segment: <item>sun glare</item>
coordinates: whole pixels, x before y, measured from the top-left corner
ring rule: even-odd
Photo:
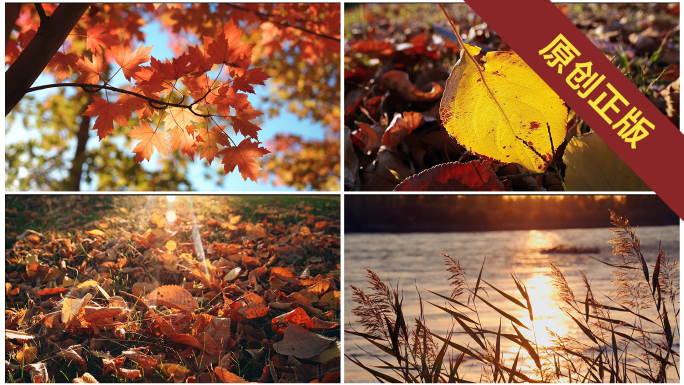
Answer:
[[[553,297],[554,289],[552,282],[552,278],[547,275],[538,274],[532,277],[523,282],[528,291],[533,311],[534,323],[532,324],[529,319],[529,315],[526,310],[521,313],[519,318],[536,334],[536,343],[540,346],[550,346],[552,342],[551,336],[546,328],[561,336],[567,334],[569,325],[565,322],[566,318]]]
[[[168,223],[174,223],[176,220],[176,215],[174,211],[170,210],[166,212],[166,219]]]
[[[167,195],[166,198],[169,203],[170,201],[170,203],[175,201],[176,200],[176,196],[172,195]]]

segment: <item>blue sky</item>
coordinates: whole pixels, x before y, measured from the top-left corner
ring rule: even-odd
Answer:
[[[218,178],[215,171],[222,168],[220,161],[215,159],[211,166],[204,159],[200,160],[197,152],[193,161],[189,164],[187,176],[196,191],[294,191],[290,187],[275,186],[261,181],[257,183],[250,180],[244,181],[236,168],[233,172],[225,176],[222,186],[217,184]],[[324,136],[324,130],[322,126],[307,120],[300,120],[296,115],[283,111],[279,116],[272,118],[265,117],[259,133],[259,139],[263,144],[273,138],[276,134],[285,133],[299,135],[308,140],[321,140]],[[151,56],[162,61],[166,58],[173,58],[173,53],[168,44],[169,35],[162,31],[160,24],[155,21],[149,23],[141,29],[146,33],[145,46],[153,45]],[[32,127],[24,127],[21,119],[15,119],[15,123],[6,132],[5,140],[7,144],[25,141],[30,138],[37,138],[41,135]],[[248,99],[256,110],[266,111],[259,99],[259,95],[266,95],[269,91],[270,85],[268,79],[265,86],[254,86],[256,95],[249,94]],[[154,170],[159,169],[160,156],[155,153],[151,160],[142,162],[143,169]],[[33,85],[53,84],[55,79],[51,76],[41,75]],[[33,94],[39,100],[43,100],[52,94],[57,93],[56,89],[39,91]],[[87,148],[97,148],[100,144],[95,133],[92,129]],[[121,85],[127,82],[120,72],[111,82],[114,86]],[[72,159],[75,151],[75,141],[63,155],[68,159]],[[81,190],[92,190],[97,187],[97,183],[87,184],[82,181]],[[106,139],[123,146],[124,138],[117,138],[110,135]],[[204,174],[212,174],[212,179],[206,179]],[[131,152],[132,148],[127,148],[127,152]],[[69,172],[65,170],[64,175]]]

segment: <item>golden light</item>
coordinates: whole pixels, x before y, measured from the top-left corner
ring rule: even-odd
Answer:
[[[547,328],[560,336],[567,334],[570,326],[567,322],[567,318],[561,310],[554,298],[554,294],[555,290],[552,283],[552,279],[547,273],[543,274],[540,273],[528,279],[523,282],[528,291],[533,311],[534,323],[530,322],[528,312],[525,310],[519,312],[519,318],[529,329],[534,331],[535,336],[530,332],[528,337],[534,342],[536,334],[536,344],[540,346],[548,346],[552,345],[552,340]]]
[[[172,210],[170,210],[166,212],[166,219],[168,223],[175,223],[176,219],[176,215],[174,211]]]

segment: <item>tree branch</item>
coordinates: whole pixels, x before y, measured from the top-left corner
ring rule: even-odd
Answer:
[[[12,65],[6,72],[5,78],[6,82],[5,89],[5,111],[6,117],[24,96],[30,87],[43,71],[62,45],[66,38],[89,7],[90,3],[62,3],[57,8],[45,25],[42,21],[38,32]]]
[[[21,7],[21,3],[5,3],[5,45],[9,42],[12,30],[16,24],[16,20],[18,19],[20,13]]]
[[[177,103],[173,103],[151,98],[134,92],[106,85],[102,85],[81,83],[57,83],[29,88],[25,93],[28,93],[46,89],[62,87],[75,87],[80,88],[89,93],[101,91],[103,89],[120,93],[131,95],[147,101],[150,106],[155,109],[163,109],[169,107],[176,107],[189,109],[190,112],[199,117],[210,117],[215,116],[210,114],[205,115],[196,113],[192,108],[192,107],[206,97],[211,90],[202,98],[188,105]]]
[[[307,33],[312,34],[317,36],[335,41],[339,43],[341,40],[337,38],[312,31],[305,28],[291,25],[287,22],[283,23],[276,22],[271,19],[267,16],[255,11],[232,4],[224,4],[244,12],[250,12],[252,13],[262,20],[284,27],[297,29]]]
[[[40,27],[38,28],[45,26],[49,21],[49,16],[46,15],[44,8],[43,8],[41,3],[35,3],[35,6],[40,19]]]

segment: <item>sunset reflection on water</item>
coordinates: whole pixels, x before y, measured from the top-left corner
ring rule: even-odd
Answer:
[[[582,270],[591,282],[594,293],[609,293],[612,289],[612,269],[595,261],[584,254],[544,253],[543,250],[562,245],[599,249],[590,256],[607,261],[612,256],[611,245],[606,242],[612,235],[607,228],[597,229],[543,230],[496,232],[396,234],[354,234],[347,237],[345,243],[345,282],[366,289],[366,268],[372,269],[384,280],[402,287],[404,317],[411,321],[420,314],[418,290],[422,293],[424,301],[428,300],[441,306],[448,305],[426,290],[448,295],[451,291],[440,253],[444,252],[459,260],[472,290],[485,257],[487,256],[481,278],[525,304],[525,299],[515,286],[511,273],[515,274],[528,291],[533,311],[533,323],[527,310],[507,300],[485,284],[479,285],[487,290],[477,294],[495,306],[519,320],[531,330],[517,327],[526,338],[539,346],[539,352],[543,359],[545,347],[553,346],[553,342],[547,328],[562,337],[572,337],[582,341],[588,340],[574,322],[559,308],[561,304],[554,288],[549,262],[560,268],[579,299],[584,297],[586,291],[578,270]],[[679,255],[679,227],[639,227],[643,248],[652,251],[661,244],[668,254]],[[428,325],[434,333],[444,336],[454,327],[454,342],[478,349],[450,316],[436,307],[426,304],[424,310]],[[478,299],[476,307],[484,329],[496,331],[501,318],[501,332],[515,334],[510,321]],[[357,336],[345,334],[345,353],[355,356],[363,362],[373,364],[373,358],[369,353],[377,353],[377,349]],[[373,377],[349,361],[345,362],[345,382],[371,382]],[[501,348],[506,367],[511,367],[520,346],[505,338],[501,338]],[[479,382],[481,372],[477,362],[467,359],[464,363],[464,380]],[[534,379],[535,363],[522,348],[517,366]],[[356,304],[350,301],[351,293],[345,291],[345,314],[358,331],[358,319],[349,312]],[[638,360],[629,360],[629,365],[639,365]],[[489,342],[495,342],[495,336],[487,335]]]

